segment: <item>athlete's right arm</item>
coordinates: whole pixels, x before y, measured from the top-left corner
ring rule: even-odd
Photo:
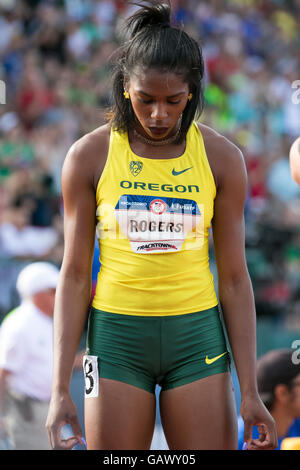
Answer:
[[[95,173],[94,158],[90,154],[95,146],[90,144],[89,137],[85,136],[73,145],[66,156],[62,172],[62,190],[64,205],[64,255],[56,294],[54,314],[54,359],[52,393],[46,426],[48,431],[51,446],[56,449],[70,449],[81,440],[82,435],[75,406],[70,396],[70,384],[74,360],[84,327],[91,293],[91,271],[94,249],[96,217],[95,180]],[[64,441],[60,436],[61,429],[64,424],[70,424],[75,437]],[[101,145],[98,149],[98,161],[100,156]]]

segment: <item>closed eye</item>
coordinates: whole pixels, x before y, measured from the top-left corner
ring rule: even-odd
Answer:
[[[142,102],[144,104],[148,104],[152,103],[152,100],[145,100],[141,98],[139,99],[141,103]]]

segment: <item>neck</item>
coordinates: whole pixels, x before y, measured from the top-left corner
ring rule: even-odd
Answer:
[[[32,302],[34,306],[38,309],[40,313],[47,317],[52,318],[53,314],[52,309],[49,308],[49,306],[42,302],[36,299],[32,299]]]
[[[153,140],[145,137],[138,132],[139,131],[134,130],[134,136],[145,144],[153,146],[163,146],[172,144],[176,144],[175,143],[179,136],[180,130],[179,128],[175,135],[172,135],[172,136],[165,139],[157,140]]]
[[[157,140],[153,139],[152,139],[146,134],[145,136],[145,132],[141,125],[137,122],[135,128],[133,132],[134,133],[134,137],[142,142],[147,145],[158,146],[163,146],[176,143],[177,140],[180,134],[181,128],[182,117],[181,116],[172,132],[164,139]]]
[[[286,408],[283,408],[275,405],[272,410],[271,414],[275,421],[277,430],[278,437],[282,438],[286,436],[288,431],[294,420],[294,417],[290,414]]]

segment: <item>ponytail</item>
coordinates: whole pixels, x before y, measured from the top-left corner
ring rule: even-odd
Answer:
[[[162,3],[154,4],[151,6],[143,6],[138,3],[134,3],[134,5],[141,6],[139,10],[126,20],[126,28],[129,30],[131,39],[138,33],[146,27],[151,27],[155,26],[164,27],[171,27],[171,9],[169,4]]]

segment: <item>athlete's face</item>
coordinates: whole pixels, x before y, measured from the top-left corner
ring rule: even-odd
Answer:
[[[172,134],[177,130],[180,117],[188,102],[189,88],[188,84],[184,81],[182,76],[174,73],[160,71],[156,69],[150,69],[143,71],[140,69],[131,75],[129,82],[125,84],[125,89],[129,91],[132,106],[136,117],[141,127],[139,131],[153,139],[162,139]]]

